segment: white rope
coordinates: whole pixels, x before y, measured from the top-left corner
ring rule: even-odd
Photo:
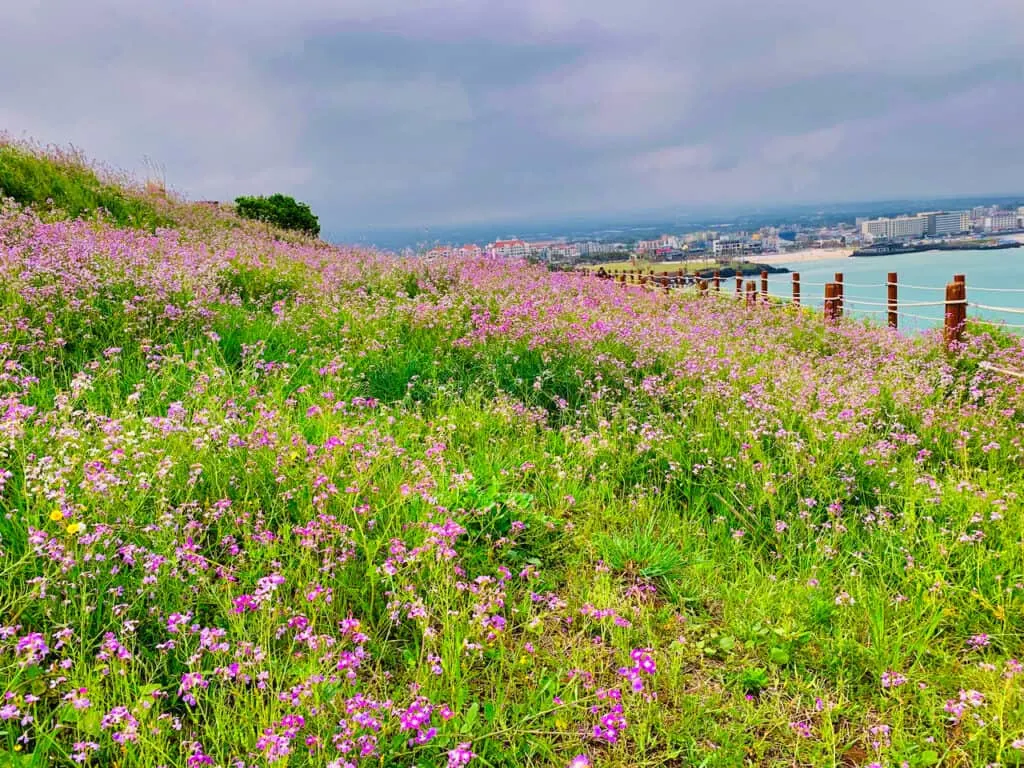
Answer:
[[[877,302],[854,299],[843,296],[843,302],[853,305],[888,307],[889,306],[888,302]]]
[[[943,301],[931,302],[899,302],[896,306],[907,307],[944,306],[948,304],[967,304],[967,300],[957,300],[947,302]],[[887,302],[876,302],[857,300],[852,300],[847,297],[842,297],[841,300],[845,303],[853,305],[888,307],[891,305]]]
[[[961,300],[947,301],[919,302],[899,302],[899,306],[910,307],[944,306],[954,304],[969,304],[965,298]]]
[[[1016,293],[1024,293],[1024,289],[1012,288],[985,288],[977,287],[972,285],[970,289],[973,292],[977,291],[984,292]]]
[[[840,285],[845,287],[862,288],[877,288],[882,287],[886,283],[867,284],[851,283],[843,281],[838,281]]]
[[[1016,314],[1024,314],[1024,309],[1019,308],[999,307],[973,303],[969,303],[969,306],[973,308],[982,309],[992,311],[1004,312]]]
[[[922,286],[902,283],[896,282],[898,283],[886,283],[886,285],[895,285],[899,287],[907,288],[917,290],[925,290],[944,291],[946,287],[926,286]]]
[[[982,361],[978,364],[980,368],[1007,375],[1019,378],[1024,378],[1024,372],[1017,371],[999,367],[992,364],[987,361]]]
[[[860,297],[853,296],[853,297],[844,295],[842,298],[845,303],[856,304],[862,304],[866,306],[889,306],[889,302],[880,302]]]

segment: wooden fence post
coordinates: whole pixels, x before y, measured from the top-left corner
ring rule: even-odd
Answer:
[[[795,306],[800,306],[801,302],[801,296],[800,273],[794,272],[792,275],[792,290],[793,302]]]
[[[762,270],[760,274],[761,288],[761,295],[762,301],[767,302],[768,300],[768,271]]]
[[[966,282],[956,279],[964,276],[956,275],[953,283],[947,284],[946,291],[945,319],[944,328],[944,340],[947,348],[961,340],[966,314]]]
[[[890,272],[887,277],[888,326],[894,329],[898,328],[898,281],[896,272]]]
[[[748,307],[753,306],[756,302],[757,290],[757,286],[755,281],[751,280],[746,282],[746,302]]]
[[[836,310],[837,308],[837,287],[835,283],[830,282],[825,284],[824,295],[824,301],[823,308],[825,321],[832,324],[837,318]]]
[[[743,290],[743,278],[741,273],[738,270],[735,275],[736,284],[736,288],[735,292],[737,298],[740,298]]]
[[[837,309],[836,313],[836,317],[841,317],[843,313],[843,300],[844,296],[843,273],[836,272],[834,276],[834,280],[836,285],[836,305]]]
[[[713,278],[714,290],[719,293],[720,290],[720,274],[719,270],[715,270],[713,274]]]

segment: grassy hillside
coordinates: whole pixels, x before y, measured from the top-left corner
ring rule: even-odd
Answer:
[[[22,145],[0,141],[0,197],[12,198],[23,206],[32,206],[41,211],[56,209],[60,214],[73,218],[92,215],[102,208],[118,226],[150,229],[169,223],[167,217],[160,214],[152,202],[147,200],[139,193],[133,193],[114,183],[101,179],[95,170],[74,153],[53,151],[46,152]]]
[[[1021,649],[1024,645],[1024,389],[979,363],[1024,370],[1024,343],[975,328],[956,355],[947,355],[934,335],[915,337],[853,323],[825,326],[816,315],[677,292],[670,294],[492,259],[421,262],[308,242],[281,242],[197,207],[157,233],[88,222],[44,221],[23,210],[0,216],[0,765],[189,766],[946,766],[1019,765],[1024,759]]]

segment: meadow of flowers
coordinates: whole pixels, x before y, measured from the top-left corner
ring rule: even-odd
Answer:
[[[223,212],[163,201],[174,227],[149,232],[37,214],[7,202],[0,222],[0,764],[116,766],[558,766],[1012,766],[1024,764],[1024,395],[1019,382],[978,365],[1024,370],[1024,342],[975,328],[952,355],[931,335],[912,337],[852,322],[829,327],[813,314],[607,282],[501,260],[421,261],[274,237]]]

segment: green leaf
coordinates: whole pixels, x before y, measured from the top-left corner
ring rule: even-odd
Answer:
[[[921,753],[918,761],[920,765],[925,766],[937,765],[940,761],[940,756],[938,752],[934,750],[928,750]]]
[[[462,723],[461,732],[464,733],[470,733],[479,713],[479,705],[477,702],[473,702],[467,711]]]
[[[736,641],[734,637],[730,635],[725,635],[720,638],[718,642],[719,646],[722,650],[727,651],[731,650],[735,647]]]
[[[79,729],[85,733],[94,736],[99,734],[101,729],[101,716],[99,712],[94,709],[90,709],[81,716],[78,722]]]
[[[489,722],[493,722],[494,717],[495,713],[495,708],[492,702],[486,702],[483,707],[483,712],[485,719]]]
[[[0,768],[14,768],[22,766],[28,766],[32,764],[33,758],[32,754],[19,753],[3,751],[0,751]]]
[[[782,665],[788,664],[791,661],[789,652],[783,648],[778,647],[774,647],[770,650],[769,659],[773,664]]]

